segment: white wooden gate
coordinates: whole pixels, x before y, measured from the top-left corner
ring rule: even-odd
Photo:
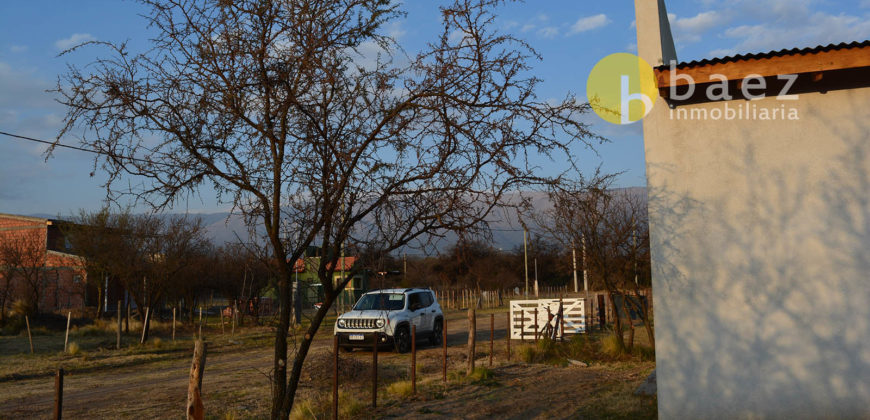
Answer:
[[[557,338],[561,338],[563,334],[577,334],[586,332],[585,299],[581,298],[566,298],[561,300],[563,307],[564,321],[563,325],[557,325],[557,315],[559,308],[560,299],[516,300],[510,301],[510,339],[534,339],[536,326],[537,325],[538,334],[542,336],[548,322],[554,330],[555,328]],[[537,307],[537,321],[535,317],[535,311]]]

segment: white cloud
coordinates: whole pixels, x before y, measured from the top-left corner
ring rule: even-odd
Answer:
[[[740,53],[763,52],[774,50],[799,47],[809,47],[834,43],[858,41],[870,39],[870,17],[860,17],[842,14],[838,15],[832,15],[821,12],[809,12],[805,15],[797,15],[785,20],[770,24],[742,25],[726,29],[722,35],[727,39],[732,39],[737,42],[733,47],[714,50],[710,54],[725,55]]]
[[[611,22],[609,18],[604,13],[592,16],[584,17],[579,18],[572,26],[567,35],[571,35],[600,28],[605,26]]]
[[[16,53],[24,52],[28,50],[28,46],[24,45],[13,45],[9,48],[11,52]]]
[[[534,29],[537,26],[534,24],[526,24],[522,26],[521,31],[522,32],[524,33]]]
[[[686,31],[696,33],[701,33],[710,29],[719,24],[721,24],[724,18],[720,12],[714,11],[700,12],[696,16],[688,18],[678,18],[673,24],[675,30]]]
[[[540,36],[544,38],[552,38],[558,35],[560,30],[556,27],[551,26],[547,26],[538,30],[537,33]]]
[[[711,11],[701,12],[692,17],[684,18],[680,18],[676,15],[672,13],[668,14],[675,42],[679,44],[692,43],[701,41],[702,35],[714,27],[726,24],[728,20],[723,12],[713,10]]]
[[[73,33],[69,38],[57,40],[54,45],[57,49],[64,50],[71,48],[75,46],[84,42],[93,41],[97,39],[90,34],[86,33]]]

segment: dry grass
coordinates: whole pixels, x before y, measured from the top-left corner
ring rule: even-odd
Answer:
[[[294,420],[311,419],[319,420],[331,418],[332,408],[332,398],[331,393],[321,393],[316,396],[308,398],[297,399],[289,417]],[[339,402],[338,407],[339,413],[339,418],[356,418],[365,410],[366,405],[351,393],[343,390],[339,392]]]
[[[411,381],[407,380],[403,380],[392,383],[387,386],[386,391],[391,395],[400,398],[407,398],[413,395],[413,387]]]

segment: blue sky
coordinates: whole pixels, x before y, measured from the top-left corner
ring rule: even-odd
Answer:
[[[148,32],[139,14],[147,12],[140,4],[128,1],[54,1],[32,0],[21,2],[4,2],[0,8],[0,130],[43,139],[53,139],[59,129],[64,111],[45,90],[52,87],[67,64],[84,65],[102,51],[92,48],[58,58],[60,50],[84,40],[127,41],[134,47],[147,45]],[[734,54],[870,39],[870,0],[672,0],[666,1],[680,61]],[[499,11],[499,26],[527,40],[544,58],[535,65],[535,74],[545,80],[538,94],[543,98],[560,98],[570,91],[585,99],[585,83],[589,71],[599,59],[614,52],[636,52],[633,1],[623,0],[607,2],[530,0],[524,3],[510,3]],[[91,155],[62,149],[46,162],[43,155],[44,146],[0,136],[0,212],[24,214],[42,213],[68,215],[80,208],[97,209],[106,195],[101,185],[107,176],[97,168],[95,172]],[[597,154],[579,147],[575,152],[587,171],[599,165],[607,172],[623,172],[618,181],[621,186],[645,186],[644,159],[640,122],[629,126],[614,126],[591,117],[595,130],[612,141],[597,148]],[[407,0],[405,7],[409,15],[388,28],[410,54],[438,34],[440,24],[435,1]],[[229,205],[217,203],[211,191],[205,191],[176,206],[175,211],[209,212],[226,210]]]

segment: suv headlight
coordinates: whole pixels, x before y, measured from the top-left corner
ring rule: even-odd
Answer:
[[[341,328],[345,328],[346,324],[346,323],[344,319],[339,319],[337,322],[338,326]]]
[[[385,320],[380,318],[376,320],[376,327],[379,328],[383,328],[385,324]]]

